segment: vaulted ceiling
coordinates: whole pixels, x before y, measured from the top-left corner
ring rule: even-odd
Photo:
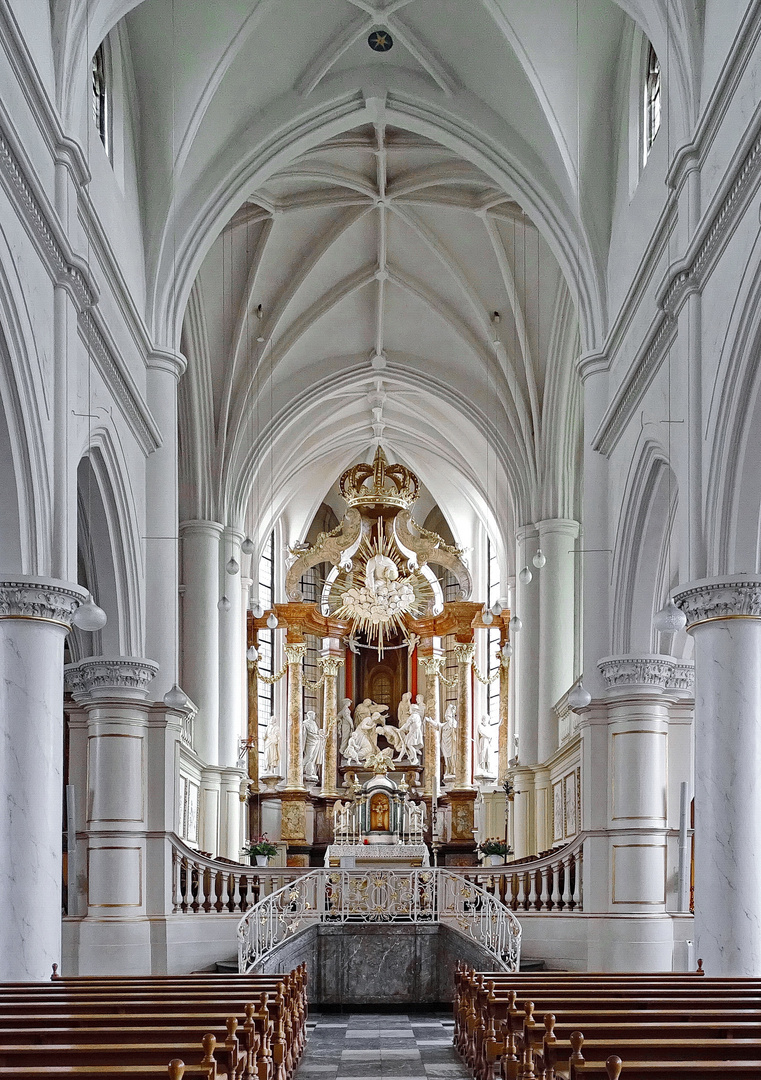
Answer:
[[[575,513],[579,419],[573,355],[601,341],[607,324],[606,269],[615,188],[620,67],[637,25],[672,62],[671,86],[684,119],[694,110],[697,43],[689,0],[293,0],[64,0],[56,6],[60,77],[77,65],[86,17],[89,40],[98,40],[118,23],[130,56],[139,116],[139,149],[149,324],[157,342],[176,343],[180,326],[190,365],[180,392],[185,513],[240,521],[253,502],[266,527],[283,514],[291,532],[303,531],[336,475],[378,438],[414,468],[451,519],[476,515],[500,542],[525,520]],[[367,38],[377,29],[394,41],[388,52],[373,51]]]

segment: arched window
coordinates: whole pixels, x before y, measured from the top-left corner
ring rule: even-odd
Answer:
[[[659,60],[651,43],[647,51],[644,91],[644,162],[646,162],[660,126],[661,120],[661,70]]]
[[[98,48],[92,59],[92,91],[93,113],[96,128],[108,156],[110,157],[110,112],[109,89],[108,66],[105,41]]]

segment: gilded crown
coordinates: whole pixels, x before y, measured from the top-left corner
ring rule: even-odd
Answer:
[[[420,483],[417,476],[409,469],[398,463],[390,465],[383,451],[379,444],[372,464],[362,462],[342,474],[339,481],[341,495],[350,507],[380,505],[408,508],[418,499]]]

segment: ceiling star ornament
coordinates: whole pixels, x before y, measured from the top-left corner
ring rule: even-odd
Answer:
[[[385,30],[373,30],[368,37],[368,44],[372,50],[381,53],[387,52],[393,47],[393,40],[389,32]]]

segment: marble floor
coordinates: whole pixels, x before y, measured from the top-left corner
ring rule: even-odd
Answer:
[[[308,1025],[308,1039],[305,1053],[296,1075],[296,1080],[374,1080],[464,1080],[470,1076],[452,1046],[453,1021],[450,1013],[433,1011],[429,1013],[404,1013],[310,1014]]]

